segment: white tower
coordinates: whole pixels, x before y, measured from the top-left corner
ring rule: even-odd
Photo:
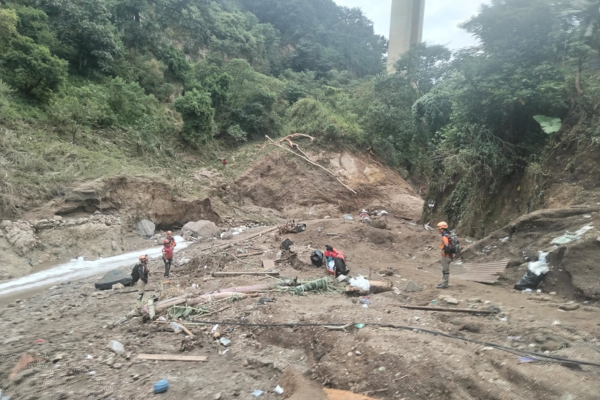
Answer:
[[[390,73],[394,72],[394,65],[401,55],[410,49],[411,45],[422,41],[423,25],[424,18],[425,0],[392,0],[389,42],[388,51],[388,61],[387,68]]]

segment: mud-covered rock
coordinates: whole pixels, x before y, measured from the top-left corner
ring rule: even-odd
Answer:
[[[182,230],[183,236],[188,235],[194,237],[211,238],[220,236],[220,230],[213,222],[205,220],[202,220],[194,222],[189,222],[183,226]]]
[[[155,225],[152,221],[146,219],[139,221],[136,225],[136,229],[139,235],[146,238],[149,238],[153,236],[155,231],[156,226]]]

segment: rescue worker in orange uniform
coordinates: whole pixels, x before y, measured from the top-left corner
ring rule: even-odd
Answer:
[[[328,273],[337,277],[340,275],[348,275],[349,271],[346,266],[344,254],[328,245],[326,245],[326,250],[324,254],[324,257]]]
[[[449,287],[450,265],[453,259],[453,255],[451,249],[451,245],[449,228],[447,223],[442,221],[437,224],[437,229],[441,234],[442,238],[442,242],[440,246],[441,250],[441,261],[442,267],[443,279],[441,283],[437,285],[437,289],[445,289]]]
[[[169,246],[172,250],[176,245],[176,242],[173,236],[172,235],[172,230],[171,232],[170,230],[166,232],[167,236],[166,240],[170,241],[169,242]]]
[[[170,245],[170,243],[168,239],[164,239],[164,246],[162,250],[163,260],[165,267],[164,277],[169,277],[169,275],[170,269],[172,265],[173,253],[173,249]]]

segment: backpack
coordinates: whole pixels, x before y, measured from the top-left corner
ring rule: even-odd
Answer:
[[[323,263],[323,252],[320,250],[316,250],[314,251],[313,251],[310,257],[312,264],[317,267],[321,267]]]
[[[451,254],[455,255],[459,255],[461,250],[458,236],[453,232],[451,232],[449,236],[450,244],[450,248]]]
[[[136,264],[133,268],[131,274],[132,280],[132,284],[135,284],[140,278],[139,270],[138,268],[140,264]]]

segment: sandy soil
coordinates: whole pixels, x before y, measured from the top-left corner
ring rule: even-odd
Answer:
[[[517,355],[484,345],[422,332],[422,328],[464,338],[506,346],[514,350],[544,352],[549,355],[600,364],[600,309],[592,304],[581,304],[577,310],[565,312],[557,308],[568,299],[547,294],[526,295],[502,284],[486,285],[451,279],[451,288],[442,292],[434,288],[442,276],[434,264],[438,258],[438,235],[399,219],[388,218],[386,231],[337,218],[307,222],[307,231],[289,236],[300,261],[276,263],[276,270],[286,277],[315,278],[326,276],[324,269],[311,266],[308,260],[311,250],[329,244],[345,252],[352,275],[363,274],[378,280],[389,280],[400,290],[370,295],[367,309],[355,299],[336,292],[295,296],[279,291],[262,294],[276,301],[259,305],[256,298],[205,305],[209,311],[224,310],[210,316],[193,318],[211,323],[195,325],[188,321],[184,322],[196,338],[165,331],[165,323],[147,321],[132,311],[137,308],[137,294],[130,287],[119,291],[95,292],[92,279],[59,285],[24,300],[12,300],[0,308],[1,343],[0,388],[13,399],[144,399],[150,396],[155,381],[168,379],[170,387],[161,399],[253,399],[252,392],[258,389],[266,392],[259,398],[272,399],[283,397],[272,392],[279,382],[285,391],[283,399],[294,393],[289,379],[281,376],[292,367],[317,386],[351,391],[382,399],[597,399],[600,392],[600,367],[552,363],[519,363]],[[211,278],[211,271],[261,270],[260,258],[275,259],[283,237],[268,233],[252,240],[238,242],[225,249],[207,249],[207,243],[196,244],[180,255],[193,259],[164,282],[161,264],[153,263],[149,293],[168,298],[185,293],[192,295],[230,287],[262,283],[274,279],[258,277]],[[481,309],[497,308],[500,312],[493,316],[409,310],[400,305],[428,306],[435,299],[436,306]],[[136,357],[140,353],[200,355],[207,356],[207,362],[142,361]],[[332,331],[320,326],[272,327],[278,323],[315,324],[366,323],[364,328],[349,327],[344,331]],[[232,342],[226,353],[209,335],[213,322],[220,322],[219,331]],[[18,359],[27,352],[40,359],[8,378]],[[110,340],[118,340],[125,345],[125,355],[114,355],[106,346]],[[234,259],[242,252],[264,251],[262,256]],[[409,280],[421,286],[421,291],[408,292],[404,290]],[[448,305],[439,295],[455,298],[459,305]],[[394,270],[392,276],[378,276],[389,269]],[[409,328],[397,329],[380,326],[389,324]],[[521,337],[518,342],[509,341],[508,337]],[[233,325],[258,323],[264,326]]]

